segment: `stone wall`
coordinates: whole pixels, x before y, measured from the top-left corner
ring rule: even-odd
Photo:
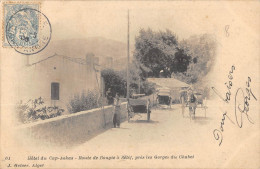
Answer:
[[[38,139],[53,143],[66,144],[72,144],[86,141],[88,138],[92,137],[101,132],[112,127],[113,114],[113,110],[114,110],[113,106],[106,106],[103,108],[99,108],[86,111],[79,112],[74,114],[65,115],[54,118],[36,122],[35,123],[23,125],[18,127],[17,129],[19,133],[26,133],[27,136],[38,140]],[[121,104],[121,122],[127,120],[127,103],[125,102]]]

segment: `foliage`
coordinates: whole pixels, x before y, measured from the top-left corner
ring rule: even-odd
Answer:
[[[27,123],[36,121],[39,119],[43,120],[59,116],[64,112],[64,109],[61,109],[57,106],[45,106],[44,103],[43,99],[40,97],[39,98],[32,100],[34,99],[31,99],[25,103],[21,100],[17,106],[18,118],[21,123]]]
[[[154,93],[155,91],[155,85],[156,84],[145,81],[143,81],[141,84],[141,93],[143,93],[147,95],[150,95]]]
[[[113,97],[114,97],[116,93],[117,93],[122,96],[125,96],[126,94],[126,77],[125,79],[126,73],[123,71],[116,71],[112,69],[105,69],[101,72],[103,79],[104,77],[105,87],[105,91],[107,91],[110,87]]]
[[[70,100],[67,106],[68,111],[71,113],[76,113],[82,111],[88,110],[100,107],[101,103],[101,100],[99,98],[99,94],[98,92],[94,90],[92,91],[88,90],[87,92],[84,91],[80,94],[75,94]]]
[[[191,57],[191,61],[188,66],[187,71],[183,73],[177,73],[174,75],[178,78],[183,80],[188,83],[193,83],[193,84],[203,79],[208,73],[211,69],[213,65],[215,57],[216,51],[216,43],[214,39],[211,35],[207,34],[204,34],[200,36],[193,36],[188,39],[181,42],[180,43],[180,48],[182,48],[185,53]]]
[[[149,29],[146,30],[142,29],[136,39],[134,56],[137,67],[140,69],[142,78],[144,79],[147,77],[160,77],[161,75],[164,77],[170,77],[173,75],[178,79],[187,83],[192,84],[197,82],[207,75],[207,74],[211,69],[213,65],[216,52],[216,43],[214,39],[211,35],[207,34],[192,36],[189,39],[183,40],[179,42],[175,34],[168,30],[164,32],[160,31],[156,32]],[[163,73],[159,72],[163,69]]]
[[[171,32],[170,30],[155,32],[150,29],[147,30],[141,29],[137,38],[136,36],[135,49],[134,56],[142,73],[142,77],[160,77],[160,71],[163,70],[163,77],[170,77],[172,72],[185,72],[190,61],[190,57],[184,53],[184,51],[178,47],[178,41],[176,35]]]
[[[102,75],[103,79],[104,77],[105,85],[105,91],[107,91],[109,87],[110,88],[113,96],[117,93],[121,96],[127,97],[126,96],[127,74],[125,69],[120,71],[116,71],[111,69],[105,69],[101,71]],[[134,92],[135,90],[135,93],[138,89],[139,83],[140,85],[140,89],[141,93],[147,94],[145,95],[151,94],[154,89],[154,85],[145,81],[145,79],[141,78],[139,74],[140,74],[140,70],[138,68],[135,63],[133,63],[129,65],[129,69],[130,89],[130,93]]]

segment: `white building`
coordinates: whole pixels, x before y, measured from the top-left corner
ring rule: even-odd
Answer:
[[[19,87],[17,92],[20,99],[24,102],[28,101],[30,99],[36,99],[42,97],[44,101],[47,106],[53,106],[55,105],[66,110],[66,107],[70,97],[77,93],[80,94],[84,91],[97,89],[98,93],[103,87],[100,72],[99,59],[92,54],[87,54],[86,59],[74,58],[61,55],[55,54],[44,59],[34,63],[29,64],[24,67],[19,78]]]

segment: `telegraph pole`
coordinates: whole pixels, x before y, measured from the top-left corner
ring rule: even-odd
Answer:
[[[140,92],[141,82],[141,78],[139,74],[139,81],[138,90],[138,94],[142,94]]]
[[[128,8],[128,13],[127,17],[128,19],[127,34],[127,101],[129,98],[129,87],[130,83],[129,74],[129,10]]]

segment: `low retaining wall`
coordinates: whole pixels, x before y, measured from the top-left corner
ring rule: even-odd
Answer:
[[[21,132],[26,132],[26,134],[36,139],[43,139],[49,142],[55,142],[60,144],[73,143],[84,142],[90,137],[105,129],[111,128],[113,119],[113,106],[106,106],[103,108],[99,108],[80,112],[73,114],[61,116],[51,119],[41,121],[30,124],[23,125],[17,128]],[[121,104],[121,121],[125,121],[127,118],[127,103],[125,102]]]

